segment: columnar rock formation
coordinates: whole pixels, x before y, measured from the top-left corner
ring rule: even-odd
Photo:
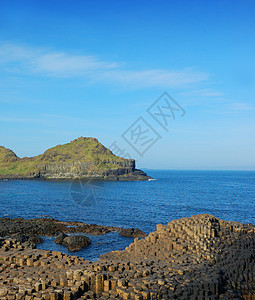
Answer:
[[[255,226],[223,221],[209,215],[199,215],[191,217],[173,221],[166,225],[158,225],[156,230],[144,239],[137,240],[123,251],[114,251],[102,256],[100,260],[93,263],[57,252],[37,250],[27,250],[19,243],[8,239],[3,242],[0,254],[0,299],[97,299],[229,299],[253,299],[255,290],[254,282],[255,278]]]

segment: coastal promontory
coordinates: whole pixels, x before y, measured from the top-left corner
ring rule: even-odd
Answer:
[[[28,157],[20,158],[11,150],[0,145],[0,179],[31,179],[35,178],[44,179],[82,179],[117,180],[147,180],[151,178],[142,171],[135,168],[135,160],[131,159],[125,159],[115,155],[108,149],[100,143],[97,139],[89,137],[81,137],[66,144],[56,146],[47,150],[43,154],[33,157]]]

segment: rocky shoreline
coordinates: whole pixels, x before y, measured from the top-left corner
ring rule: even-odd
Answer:
[[[55,242],[66,246],[71,251],[79,251],[84,247],[88,246],[91,242],[88,237],[85,237],[84,234],[92,235],[99,235],[111,232],[118,232],[122,236],[135,238],[138,237],[145,237],[146,235],[144,232],[136,228],[124,228],[109,226],[105,226],[93,224],[88,224],[81,222],[65,222],[50,218],[37,218],[33,219],[15,218],[14,219],[8,218],[0,218],[0,237],[8,237],[24,246],[24,248],[30,248],[35,249],[37,244],[44,242],[42,236],[56,237]],[[76,235],[78,234],[82,234],[84,235]]]
[[[103,175],[88,176],[78,177],[46,177],[36,176],[8,175],[1,175],[0,173],[0,180],[35,180],[60,181],[75,181],[80,180],[81,182],[94,181],[146,181],[154,179],[141,170],[136,169],[136,170],[129,173],[118,173],[120,169],[116,169],[116,172],[112,172],[112,174],[108,174],[104,173]]]
[[[20,242],[8,238],[1,241],[0,256],[0,299],[45,299],[49,300],[58,299],[196,299],[254,299],[255,287],[255,225],[224,221],[209,215],[198,215],[191,217],[172,221],[166,225],[158,225],[156,230],[143,239],[136,238],[124,251],[114,251],[101,256],[99,261],[93,263],[77,257],[64,254],[60,252],[24,248]]]

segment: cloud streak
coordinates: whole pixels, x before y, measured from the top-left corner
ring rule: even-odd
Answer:
[[[58,78],[79,78],[96,82],[110,83],[133,88],[147,88],[152,87],[171,88],[175,87],[177,88],[206,81],[210,78],[207,73],[196,71],[192,69],[172,70],[157,69],[141,70],[132,69],[128,68],[126,64],[115,62],[109,62],[103,61],[94,56],[82,55],[74,55],[63,52],[58,52],[48,49],[31,47],[4,42],[0,42],[0,62],[1,68],[7,72],[22,73],[35,75],[52,76]]]

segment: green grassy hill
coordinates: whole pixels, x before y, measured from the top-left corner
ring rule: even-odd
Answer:
[[[71,178],[86,178],[90,177],[100,179],[112,179],[120,177],[126,178],[130,177],[137,177],[138,180],[144,180],[146,175],[145,173],[135,170],[135,161],[130,159],[125,159],[121,157],[114,155],[110,150],[105,147],[94,138],[87,138],[81,137],[66,144],[56,146],[47,150],[43,154],[29,158],[18,158],[15,153],[9,149],[0,146],[0,178],[52,178],[56,179]]]

